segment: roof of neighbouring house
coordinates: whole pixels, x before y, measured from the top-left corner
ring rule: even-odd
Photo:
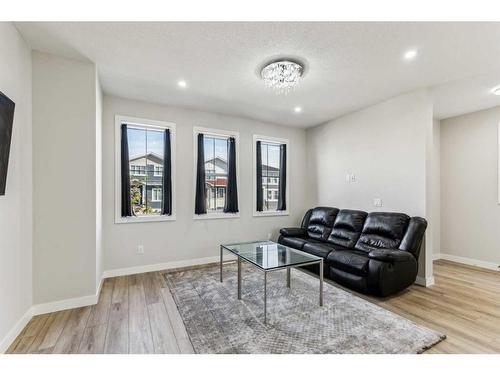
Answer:
[[[205,161],[205,165],[207,163],[212,163],[221,168],[225,170],[227,170],[227,161],[224,159],[220,157],[216,157]],[[270,166],[263,165],[267,170],[272,171],[279,171],[279,168],[277,168]]]
[[[133,161],[138,160],[143,158],[147,158],[147,159],[157,163],[160,164],[163,162],[163,157],[155,153],[151,152],[146,154],[137,156],[130,159],[130,161]]]

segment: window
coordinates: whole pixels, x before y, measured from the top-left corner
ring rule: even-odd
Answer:
[[[115,202],[116,207],[115,222],[120,223],[143,221],[171,220],[175,219],[173,207],[175,138],[175,124],[157,121],[140,119],[121,116],[115,116],[116,169],[115,184]],[[125,190],[130,192],[130,209],[124,215],[123,208],[124,204],[122,200],[128,201],[122,187],[124,183],[121,178],[123,173],[122,158],[123,131],[122,126],[125,126],[128,155],[129,185]],[[170,179],[163,176],[164,164],[164,156],[170,154],[170,160],[168,164],[170,168]],[[168,138],[170,139],[170,153],[165,153]]]
[[[262,178],[263,182],[262,187],[264,194],[263,210],[266,211],[276,211],[278,202],[277,195],[277,189],[273,189],[279,184],[280,160],[280,144],[274,143],[266,143],[265,141],[261,141],[262,169]]]
[[[228,182],[229,139],[232,137],[236,139],[236,152],[238,149],[238,133],[226,131],[201,128],[195,128],[194,132],[195,140],[194,146],[195,158],[195,163],[197,160],[197,138],[198,134],[203,134],[204,163],[205,175],[205,192],[206,214],[198,215],[195,214],[194,218],[209,218],[239,216],[237,213],[225,213],[224,209],[226,205]],[[195,165],[195,182],[196,180],[197,167]],[[238,162],[238,155],[236,155],[236,162]]]
[[[228,137],[204,135],[205,169],[205,177],[207,194],[206,195],[206,201],[207,213],[223,212],[226,201],[226,194],[228,170],[227,166],[228,156]]]
[[[133,163],[135,162],[131,162],[130,165],[130,174],[134,176],[145,176],[146,174],[146,166],[144,165],[137,165]]]
[[[163,174],[163,166],[157,165],[155,165],[154,168],[154,176],[162,176]]]
[[[161,202],[162,200],[162,189],[160,188],[153,188],[152,191],[152,202]]]
[[[283,148],[288,148],[288,140],[261,136],[254,136],[253,150],[254,158],[254,216],[279,215],[288,215],[288,179],[286,175],[288,170],[287,165],[282,171],[282,165],[283,160],[288,164],[288,159],[285,152],[284,159],[282,157]],[[282,207],[286,209],[279,209],[280,199],[280,191],[283,191],[285,198]],[[261,180],[261,188],[262,194],[257,194],[257,187],[259,179]],[[284,176],[284,186],[281,186],[281,177]],[[257,155],[257,148],[260,144],[260,155]],[[260,161],[260,169],[257,168],[258,158]],[[261,208],[258,204],[258,199],[261,199]]]

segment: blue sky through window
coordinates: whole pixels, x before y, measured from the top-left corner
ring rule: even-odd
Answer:
[[[225,139],[214,138],[209,136],[204,136],[204,143],[205,161],[211,160],[216,157],[218,157],[226,161],[228,160],[227,151],[227,140]]]
[[[273,144],[268,144],[262,141],[261,146],[261,151],[262,163],[263,165],[267,165],[279,169],[280,165],[280,149],[279,145]]]
[[[143,129],[131,128],[129,126],[128,130],[129,156],[130,159],[150,153],[154,153],[162,157],[163,155],[164,132],[160,130]]]

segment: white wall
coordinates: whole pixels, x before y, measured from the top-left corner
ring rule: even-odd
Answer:
[[[440,253],[441,245],[441,174],[440,137],[441,129],[440,121],[435,119],[433,122],[433,135],[432,146],[433,152],[432,175],[432,188],[430,201],[432,214],[433,244],[433,253],[435,254]]]
[[[187,260],[216,256],[219,250],[219,245],[225,242],[267,239],[269,231],[276,235],[278,228],[298,225],[304,213],[314,203],[310,193],[311,186],[306,175],[306,153],[305,130],[280,126],[234,117],[156,105],[114,97],[104,96],[103,134],[103,228],[105,259],[105,269],[109,270],[174,261]],[[176,157],[176,194],[177,220],[172,222],[162,222],[114,224],[114,118],[117,114],[176,123],[177,152]],[[240,218],[230,219],[194,220],[193,171],[193,126],[232,130],[240,132],[239,189]],[[265,135],[289,139],[290,216],[264,217],[252,217],[252,183],[253,173],[252,168],[253,134]],[[144,244],[145,254],[137,254],[137,244]]]
[[[441,120],[441,253],[493,264],[493,266],[500,264],[500,206],[498,202],[498,125],[500,121],[500,106],[491,109],[468,114],[452,118]]]
[[[308,167],[310,174],[309,180],[315,182],[316,204],[321,205],[372,211],[400,211],[412,216],[416,215],[427,217],[426,197],[428,189],[427,163],[430,163],[433,157],[429,149],[429,143],[432,138],[432,104],[426,90],[408,93],[342,117],[307,131]],[[423,251],[419,276],[428,277],[432,276],[432,269],[428,275],[424,265],[429,266]],[[346,182],[346,174],[355,174],[357,182],[351,183]],[[383,207],[374,207],[373,198],[382,198]],[[427,238],[427,250],[431,250],[432,242]]]
[[[96,92],[96,113],[95,140],[96,146],[95,150],[96,184],[96,218],[95,222],[96,228],[96,243],[95,247],[96,251],[96,292],[98,291],[104,269],[104,256],[103,249],[102,226],[102,135],[103,95],[99,79],[96,71],[96,82],[95,86]]]
[[[34,177],[34,252],[33,257],[34,279],[34,303],[37,304],[96,294],[96,272],[96,183],[96,147],[97,143],[96,128],[96,72],[93,64],[58,57],[34,51],[33,56],[33,144],[34,162],[33,167]]]
[[[6,192],[4,196],[0,196],[0,353],[4,345],[8,345],[6,336],[31,306],[32,302],[32,141],[31,118],[32,114],[31,91],[31,53],[29,47],[11,24],[1,22],[0,27],[0,90],[16,103],[14,119],[8,170]]]

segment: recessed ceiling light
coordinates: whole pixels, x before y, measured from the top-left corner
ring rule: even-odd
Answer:
[[[417,50],[413,49],[411,50],[409,50],[404,53],[404,59],[406,60],[410,60],[414,59],[417,55]]]
[[[490,91],[495,95],[500,96],[500,86],[498,86],[494,88]]]
[[[177,83],[180,88],[186,88],[187,86],[187,82],[183,80],[179,80]]]
[[[302,108],[299,106],[298,106],[294,108],[294,112],[297,113],[298,113],[302,112]]]

